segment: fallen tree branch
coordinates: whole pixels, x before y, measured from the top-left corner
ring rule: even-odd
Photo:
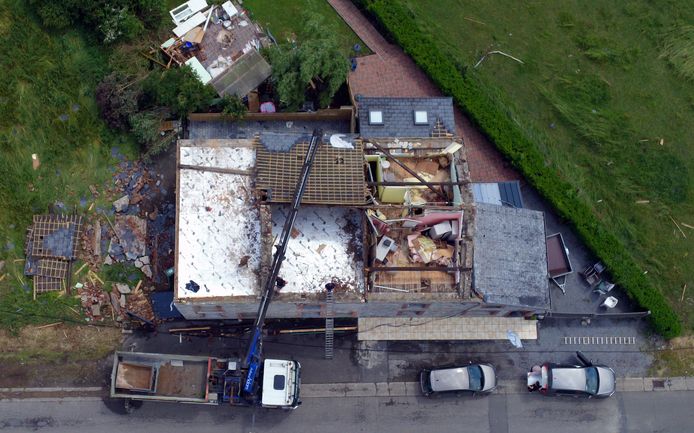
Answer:
[[[494,54],[498,54],[509,58],[521,64],[525,63],[521,60],[513,56],[503,52],[501,51],[495,50],[485,53],[482,57],[475,65],[474,68],[476,68],[490,55]]]

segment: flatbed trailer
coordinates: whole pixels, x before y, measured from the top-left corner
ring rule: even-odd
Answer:
[[[291,409],[299,406],[300,374],[299,362],[268,359],[264,360],[261,372],[264,386],[257,394],[259,401],[249,401],[242,392],[245,374],[238,359],[234,359],[200,356],[126,352],[116,352],[112,372],[110,397],[139,401],[158,401],[196,404],[246,406],[259,404],[264,407]]]

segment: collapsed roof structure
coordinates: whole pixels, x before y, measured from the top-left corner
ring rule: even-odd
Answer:
[[[347,119],[341,124],[325,113],[291,113],[292,120],[281,122],[281,114],[257,115],[235,126],[209,117],[190,121],[190,139],[178,141],[178,206],[175,296],[176,307],[188,319],[253,318],[261,284],[267,273],[276,236],[281,229],[309,141],[309,125],[323,122],[327,127],[313,167],[280,275],[287,284],[277,291],[267,317],[324,317],[326,284],[333,288],[335,317],[399,317],[467,315],[524,316],[547,312],[549,303],[543,216],[540,212],[474,203],[463,141],[456,137],[451,98],[357,98],[359,134],[353,131],[354,119]]]
[[[219,6],[209,5],[206,0],[190,0],[169,11],[175,27],[172,31],[175,36],[162,43],[160,48],[169,60],[167,68],[173,64],[190,66],[203,84],[211,84],[220,96],[231,95],[243,97],[256,88],[271,75],[271,67],[259,52],[260,47],[267,45],[269,40],[258,25],[253,23],[244,10],[230,1],[226,1]]]

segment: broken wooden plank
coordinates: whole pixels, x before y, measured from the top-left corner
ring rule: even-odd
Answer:
[[[252,175],[252,171],[248,170],[234,169],[229,168],[211,167],[199,166],[179,164],[178,167],[180,169],[185,169],[202,171],[206,171],[225,174],[230,174],[245,175],[249,176]]]
[[[687,236],[686,235],[681,228],[677,222],[669,215],[668,216],[675,225],[680,232],[686,240]]]
[[[57,322],[45,325],[40,326],[35,328],[36,329],[43,329],[53,327],[59,325],[63,323],[62,321],[58,322]]]
[[[386,149],[377,143],[373,142],[371,144],[377,149],[381,152],[390,160],[394,162],[415,178],[421,183],[426,186],[435,193],[446,202],[450,201],[447,196],[439,190],[437,189],[430,183],[424,179],[417,173],[405,164],[391,154],[389,150]]]
[[[78,275],[87,265],[86,261],[77,271],[76,270],[74,274],[75,276]]]

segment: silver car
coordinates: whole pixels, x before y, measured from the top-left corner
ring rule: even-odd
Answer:
[[[612,369],[603,365],[595,365],[580,352],[577,352],[577,357],[582,365],[546,363],[540,366],[534,366],[528,374],[528,391],[538,391],[543,395],[568,395],[576,397],[603,398],[612,396],[616,389],[616,375]]]
[[[494,367],[489,364],[471,364],[467,366],[426,370],[420,371],[420,385],[423,394],[428,396],[435,393],[444,392],[467,391],[475,393],[487,393],[493,391],[496,387],[496,375]]]

